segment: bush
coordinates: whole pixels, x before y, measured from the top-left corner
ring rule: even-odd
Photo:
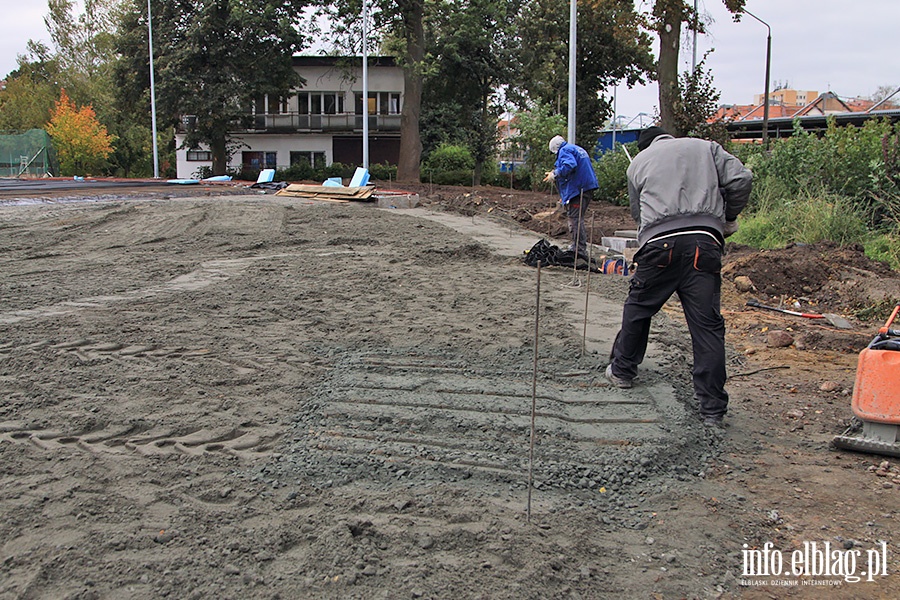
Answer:
[[[467,170],[471,172],[474,168],[475,162],[471,153],[466,147],[457,145],[443,144],[433,151],[429,156],[424,166],[426,170],[435,173]],[[471,174],[469,183],[471,183]]]
[[[737,154],[754,173],[755,187],[751,200],[751,208],[759,202],[759,189],[771,193],[774,185],[785,198],[796,197],[805,193],[839,195],[849,199],[870,226],[879,226],[892,215],[882,200],[900,192],[900,168],[894,162],[895,147],[900,147],[900,124],[893,126],[886,120],[869,120],[861,127],[850,126],[838,127],[831,118],[826,131],[821,137],[804,131],[795,123],[795,133],[789,138],[773,140],[771,152],[767,154],[757,147],[749,148],[744,145],[732,145]]]
[[[391,165],[387,163],[381,163],[379,164],[370,164],[369,170],[371,179],[381,181],[396,181],[397,169],[396,165]]]
[[[304,181],[316,179],[314,170],[307,160],[300,160],[289,167],[277,170],[275,177],[275,181]]]
[[[333,177],[338,177],[344,179],[352,178],[355,171],[355,166],[333,161],[333,164],[326,166],[322,173],[323,175],[322,179],[327,179]]]
[[[429,171],[427,175],[429,183],[444,185],[471,186],[473,183],[473,170],[469,169],[467,170],[455,170]]]
[[[629,206],[626,171],[630,163],[624,150],[605,152],[594,164],[594,168],[598,181],[599,186],[597,196],[606,201],[619,206]],[[635,144],[633,149],[629,150],[633,155],[638,151]]]

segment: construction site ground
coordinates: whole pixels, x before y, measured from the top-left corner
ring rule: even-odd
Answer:
[[[654,320],[648,357],[632,390],[609,387],[603,376],[629,278],[553,267],[542,269],[539,304],[536,269],[523,264],[523,253],[543,237],[564,245],[565,224],[550,193],[480,188],[390,185],[420,194],[415,209],[379,209],[371,203],[331,203],[276,196],[238,185],[114,187],[99,194],[70,189],[0,192],[0,598],[358,598],[595,599],[616,598],[900,598],[900,460],[834,450],[829,441],[847,428],[857,357],[899,299],[900,275],[854,249],[824,243],[762,252],[730,244],[723,271],[722,309],[727,323],[730,409],[724,431],[702,426],[690,390],[690,342],[676,298]],[[832,572],[759,576],[746,573],[749,551],[783,559],[785,569],[812,544],[833,553]],[[633,226],[627,209],[595,201],[589,214],[592,241]],[[853,328],[747,307],[749,299],[802,311],[840,314]],[[834,574],[854,552],[860,557],[852,573]]]

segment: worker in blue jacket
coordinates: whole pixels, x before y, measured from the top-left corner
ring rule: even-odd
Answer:
[[[584,224],[584,217],[594,192],[598,187],[598,183],[589,154],[580,146],[566,142],[562,136],[557,135],[549,141],[549,150],[557,156],[554,169],[546,173],[544,182],[556,182],[562,203],[566,211],[568,228],[572,241],[569,250],[574,252],[577,246],[578,255],[587,257],[586,247],[588,242]]]

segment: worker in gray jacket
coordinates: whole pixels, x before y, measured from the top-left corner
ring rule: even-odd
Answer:
[[[627,170],[628,189],[632,215],[638,224],[639,249],[635,256],[637,266],[623,310],[622,325],[614,343],[606,376],[617,387],[630,388],[646,352],[652,318],[673,293],[677,293],[682,305],[692,340],[694,396],[702,418],[708,425],[721,426],[727,409],[724,320],[720,312],[721,267],[725,238],[738,231],[737,218],[749,199],[753,175],[738,159],[724,150],[718,143],[692,138],[675,138],[658,126],[643,130],[638,141],[639,152]]]

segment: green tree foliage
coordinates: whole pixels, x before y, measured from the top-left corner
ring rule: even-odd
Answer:
[[[34,45],[30,46],[35,53],[42,53],[45,58],[36,58],[31,63],[27,57],[20,57],[19,68],[8,76],[5,89],[0,92],[0,131],[25,131],[31,129],[43,129],[49,120],[51,111],[60,93],[58,82],[59,76],[59,67],[55,60],[47,56],[49,52],[46,47]]]
[[[545,104],[538,104],[530,110],[518,113],[517,120],[519,134],[514,141],[525,154],[526,162],[526,169],[532,183],[532,189],[538,189],[549,184],[542,183],[544,173],[554,167],[556,157],[549,151],[548,142],[554,135],[564,135],[566,128],[566,117],[556,112],[555,108]]]
[[[633,2],[629,0],[596,0],[578,4],[578,19],[576,81],[576,141],[589,150],[596,144],[596,133],[611,114],[611,99],[607,92],[612,85],[623,81],[629,86],[645,82],[653,68],[650,37],[643,29],[645,24],[642,16],[635,11]],[[527,107],[530,99],[552,107],[560,114],[567,114],[568,88],[569,3],[550,0],[528,0],[519,13],[517,27],[521,37],[521,49],[517,75],[509,95],[521,107]]]
[[[261,95],[284,96],[302,83],[292,66],[292,54],[304,48],[305,38],[296,25],[298,15],[307,3],[303,0],[259,0],[252,2],[237,0],[153,0],[152,7],[157,101],[160,118],[165,123],[175,126],[183,116],[196,116],[196,125],[188,130],[184,145],[190,148],[207,143],[213,155],[213,175],[225,174],[228,157],[228,131],[248,118],[248,108],[253,100]],[[124,18],[117,46],[122,58],[116,68],[116,82],[123,92],[123,99],[146,106],[146,90],[149,83],[149,53],[147,41],[147,4],[138,0],[132,0]]]
[[[473,0],[466,2],[440,2],[427,24],[428,38],[434,65],[425,82],[424,95],[425,105],[434,108],[429,114],[434,120],[429,123],[431,127],[453,133],[446,136],[457,138],[468,146],[474,159],[475,184],[480,184],[485,163],[494,159],[498,142],[497,123],[501,110],[496,98],[496,92],[500,85],[509,81],[516,42],[511,25],[520,0]],[[438,119],[439,114],[446,119]]]
[[[396,57],[404,72],[404,96],[401,111],[401,136],[397,175],[399,181],[420,181],[420,163],[423,150],[420,129],[424,80],[428,66],[425,29],[426,13],[434,8],[434,3],[423,0],[370,0],[368,5],[371,22],[370,36],[382,44],[382,52]],[[315,0],[321,11],[332,23],[331,39],[341,53],[361,52],[362,40],[358,21],[362,13],[362,4],[360,0]]]

